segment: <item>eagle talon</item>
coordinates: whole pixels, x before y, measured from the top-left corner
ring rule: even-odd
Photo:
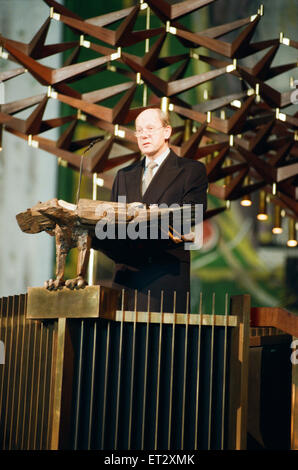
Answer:
[[[44,282],[44,288],[49,289],[47,290],[52,290],[53,284],[53,279],[50,279]]]
[[[57,290],[65,285],[64,280],[60,279],[54,279],[56,280],[51,279],[47,281],[45,281],[44,286],[46,289],[51,290]]]
[[[87,281],[81,276],[79,276],[73,279],[70,279],[65,282],[65,286],[68,288],[72,289],[79,288],[83,288],[88,285]]]

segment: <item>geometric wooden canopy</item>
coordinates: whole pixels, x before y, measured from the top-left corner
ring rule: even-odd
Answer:
[[[257,191],[268,196],[273,204],[284,210],[291,219],[298,220],[298,113],[291,115],[284,111],[293,101],[293,87],[286,92],[273,88],[267,81],[297,67],[297,62],[273,66],[273,60],[283,47],[298,48],[298,41],[282,37],[254,43],[253,37],[257,28],[261,28],[261,22],[264,11],[261,5],[256,13],[236,21],[200,31],[192,31],[180,22],[181,18],[211,4],[216,0],[186,0],[171,5],[165,0],[153,0],[93,18],[83,19],[54,0],[44,0],[50,8],[49,16],[28,44],[0,36],[1,54],[18,65],[14,70],[0,74],[1,82],[28,71],[45,89],[43,94],[0,105],[0,127],[67,162],[70,167],[78,169],[80,164],[80,154],[95,138],[103,141],[93,147],[85,158],[83,171],[87,174],[100,173],[140,158],[133,128],[134,120],[139,111],[153,104],[166,110],[174,122],[171,146],[181,158],[202,159],[205,163],[209,179],[209,193],[223,201],[222,210],[226,207],[225,202],[244,198]],[[210,96],[201,103],[192,103],[185,92],[195,90],[197,86],[227,75],[233,76],[239,86],[234,94],[221,91],[219,95]],[[74,31],[78,40],[46,45],[47,34],[52,21],[59,21]],[[69,115],[44,119],[44,114],[50,99],[69,105]],[[79,80],[89,76],[98,76],[98,88],[84,93],[79,92],[73,85]],[[68,58],[60,68],[54,69],[41,63],[41,59],[70,50]],[[155,28],[137,29],[138,17],[145,14],[158,17],[161,26]],[[86,139],[75,140],[76,127],[84,120],[95,133]],[[179,54],[169,55],[163,53],[165,43],[175,39],[180,45]],[[117,83],[107,87],[101,87],[100,74],[107,71],[117,78]],[[44,137],[46,131],[64,126],[57,141]],[[84,47],[92,51],[94,58],[80,61],[80,53]],[[243,66],[243,59],[249,56],[253,59],[257,55],[252,67]],[[17,114],[24,109],[32,110],[26,119],[17,118]],[[210,69],[200,73],[194,72],[201,64]],[[136,97],[140,88],[144,91],[141,104]],[[232,32],[234,39],[228,42],[224,36]],[[143,53],[137,55],[135,45],[142,46]],[[202,46],[209,53],[200,54]],[[105,104],[112,97],[113,106]],[[207,218],[215,213],[207,212]]]

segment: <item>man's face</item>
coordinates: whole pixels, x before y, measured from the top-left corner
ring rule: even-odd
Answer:
[[[168,148],[168,144],[167,140],[170,138],[171,132],[171,126],[164,126],[160,118],[158,111],[153,109],[149,109],[144,111],[137,117],[136,122],[136,129],[138,144],[141,152],[147,156],[154,159],[164,152]]]

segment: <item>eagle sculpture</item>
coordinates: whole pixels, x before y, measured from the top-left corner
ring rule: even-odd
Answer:
[[[109,222],[113,223],[146,222],[152,219],[152,214],[158,218],[167,211],[165,209],[153,208],[146,208],[142,203],[120,204],[115,202],[97,201],[86,199],[80,199],[76,205],[54,198],[46,202],[39,202],[34,206],[16,215],[17,222],[22,231],[29,234],[35,234],[44,231],[55,237],[56,245],[56,279],[45,280],[44,287],[50,290],[55,290],[64,286],[71,288],[82,288],[87,285],[86,277],[92,240],[96,235],[96,225],[99,221],[103,225]],[[74,279],[64,280],[65,266],[67,255],[72,248],[78,248],[77,273]],[[173,231],[169,225],[168,235],[172,242],[176,243],[191,240],[191,236],[183,236],[179,233]],[[102,246],[104,252],[106,247],[103,241]]]

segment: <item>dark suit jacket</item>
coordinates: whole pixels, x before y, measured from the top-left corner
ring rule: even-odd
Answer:
[[[126,308],[134,310],[134,290],[138,289],[138,310],[147,310],[148,290],[150,290],[150,311],[160,311],[161,303],[161,289],[163,293],[163,311],[173,312],[173,306],[174,290],[176,294],[176,312],[184,312],[186,307],[186,294],[190,289],[190,252],[184,249],[183,243],[178,245],[169,240],[128,240],[119,242],[111,257],[116,261],[114,283],[120,287],[124,287],[127,291]],[[144,195],[141,194],[141,185],[145,159],[118,171],[112,189],[111,200],[117,202],[119,196],[126,196],[126,203],[141,202],[147,205],[164,203],[169,206],[175,203],[182,204],[203,204],[205,211],[207,198],[206,191],[208,185],[205,166],[200,162],[178,157],[175,152],[171,151],[154,176]]]

